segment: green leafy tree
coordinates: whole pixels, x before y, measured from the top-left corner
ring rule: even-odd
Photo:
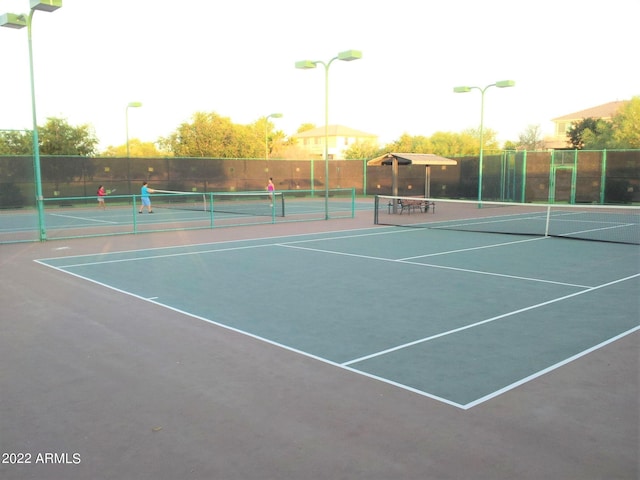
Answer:
[[[385,153],[375,142],[358,142],[350,145],[344,152],[345,159],[369,159],[374,158]]]
[[[410,153],[432,153],[432,145],[429,139],[424,136],[412,136],[404,132],[399,139],[386,145],[383,150],[387,152]]]
[[[160,146],[178,157],[248,158],[261,158],[264,154],[264,129],[261,136],[256,125],[239,125],[233,124],[230,118],[220,116],[214,112],[208,113],[198,112],[192,116],[192,123],[183,123],[169,137],[160,139]]]
[[[72,126],[65,119],[49,117],[44,126],[38,127],[38,133],[41,171],[43,182],[53,182],[57,191],[60,184],[84,176],[92,176],[94,167],[90,162],[86,162],[84,157],[95,155],[98,141],[89,125]],[[23,155],[33,155],[33,138],[31,130],[26,132],[6,132],[2,137],[0,149],[4,154]],[[25,164],[21,163],[23,169]]]
[[[482,136],[483,150],[485,153],[493,150],[494,151],[500,150],[499,142],[497,140],[497,134],[493,129],[484,128]],[[474,148],[462,153],[465,155],[479,155],[480,150],[479,146],[480,140],[480,130],[473,128],[462,131],[462,135],[467,135],[472,138],[476,144]]]
[[[431,153],[447,157],[459,155],[471,155],[479,151],[479,138],[476,139],[472,133],[466,132],[461,133],[443,132],[436,132],[430,138],[433,149]]]
[[[167,155],[167,153],[158,149],[155,143],[151,142],[142,142],[138,139],[134,138],[129,140],[129,157],[142,157],[146,158],[163,157]],[[106,157],[116,157],[125,158],[127,154],[127,147],[125,143],[124,145],[112,146],[107,147],[100,155]]]
[[[91,156],[95,155],[98,141],[90,125],[71,126],[65,119],[50,117],[44,125],[38,127],[39,150],[41,155],[72,155]],[[33,139],[31,131],[6,131],[0,133],[0,154],[7,155],[32,155],[33,149]]]
[[[47,121],[44,126],[38,128],[41,155],[68,155],[91,156],[95,155],[98,141],[90,126],[85,124],[76,127],[70,126],[66,119],[50,117]]]
[[[0,131],[0,155],[31,155],[32,149],[32,136],[30,131],[14,130],[10,131],[6,130],[7,131]]]
[[[600,132],[601,134],[604,127],[604,121],[590,117],[572,123],[567,132],[568,144],[575,149],[581,149],[585,147],[584,138],[586,132],[587,138],[591,143]]]
[[[572,124],[567,134],[571,147],[581,149],[631,149],[640,148],[640,97],[632,97],[610,121],[599,118],[586,118]]]
[[[640,96],[635,96],[612,118],[612,137],[613,145],[608,148],[633,149],[640,149]]]

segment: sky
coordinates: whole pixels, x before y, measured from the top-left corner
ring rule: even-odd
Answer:
[[[72,126],[92,125],[101,149],[126,143],[127,103],[142,102],[142,108],[128,108],[128,136],[148,143],[169,135],[197,112],[214,112],[238,124],[249,124],[273,113],[282,113],[284,117],[270,119],[276,129],[292,136],[303,122],[324,126],[325,86],[324,67],[303,71],[294,67],[296,60],[328,61],[344,50],[361,50],[363,59],[350,62],[334,61],[329,70],[329,124],[339,124],[379,136],[382,145],[398,139],[402,134],[430,136],[437,132],[458,132],[480,126],[481,94],[477,89],[465,94],[453,93],[453,87],[465,85],[483,87],[501,80],[515,80],[515,88],[488,88],[484,96],[484,127],[496,131],[499,141],[514,140],[531,125],[539,125],[545,135],[553,132],[552,118],[640,94],[640,77],[637,59],[640,0],[456,0],[319,0],[182,0],[178,2],[155,0],[63,0],[63,7],[53,12],[35,12],[32,29],[37,121],[42,126],[48,117],[65,118]],[[0,27],[0,129],[31,129],[32,121],[27,31]],[[0,13],[27,13],[30,0],[0,0]]]

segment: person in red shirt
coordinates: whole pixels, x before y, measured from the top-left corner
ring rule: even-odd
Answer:
[[[106,192],[103,185],[98,186],[97,195],[98,204],[99,208],[105,209],[106,207],[105,200]]]

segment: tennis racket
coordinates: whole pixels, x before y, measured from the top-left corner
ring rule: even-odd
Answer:
[[[107,194],[114,194],[112,193],[116,192],[117,188],[115,188],[113,189],[108,191]]]

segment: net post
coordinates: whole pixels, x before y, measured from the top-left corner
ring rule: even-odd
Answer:
[[[351,192],[351,218],[355,218],[355,212],[356,194],[355,187],[352,187]]]
[[[550,220],[551,208],[551,204],[548,204],[547,209],[546,221],[545,230],[545,237],[549,237],[549,230]]]
[[[379,212],[379,199],[380,199],[379,195],[375,195],[374,200],[374,225],[378,225],[379,217],[378,219]]]
[[[280,201],[282,205],[282,218],[284,218],[284,192],[280,192]],[[275,201],[274,204],[275,206]]]
[[[210,228],[214,229],[214,217],[213,198],[213,194],[214,193],[210,192],[207,194],[209,197],[208,202],[210,218]]]
[[[270,198],[271,214],[271,223],[274,224],[276,223],[276,192],[272,191],[270,195],[268,193],[268,198]]]

